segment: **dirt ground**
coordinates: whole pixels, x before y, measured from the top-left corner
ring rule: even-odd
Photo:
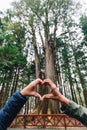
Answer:
[[[66,128],[59,128],[53,129],[55,128],[50,129],[52,128],[48,129],[44,129],[47,130],[87,130],[87,128],[85,127],[75,127],[71,128],[67,127],[69,128],[64,129]],[[30,129],[32,128],[26,129],[24,129],[20,128],[22,129],[18,128],[11,128],[7,130],[45,130],[43,129],[36,129],[38,128],[34,129]]]

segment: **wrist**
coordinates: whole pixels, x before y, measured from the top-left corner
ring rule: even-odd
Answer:
[[[68,106],[69,104],[69,99],[68,99],[64,96],[62,95],[60,99],[60,102],[65,105]]]
[[[27,96],[25,88],[24,89],[19,92],[24,96]]]

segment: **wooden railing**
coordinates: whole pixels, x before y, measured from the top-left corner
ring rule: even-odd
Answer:
[[[50,128],[65,127],[63,128],[70,127],[84,127],[80,122],[72,118],[71,118],[64,114],[49,114],[51,115],[46,114],[43,114],[39,115],[17,115],[17,116],[11,125],[11,127],[24,128]]]

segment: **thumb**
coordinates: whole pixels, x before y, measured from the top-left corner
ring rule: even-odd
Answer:
[[[54,95],[50,93],[51,94],[45,94],[45,95],[41,97],[41,101],[43,101],[45,99],[49,99]]]
[[[41,97],[40,101],[42,101],[47,97],[45,95]]]
[[[35,97],[39,98],[40,102],[42,98],[40,94],[36,92],[35,95]]]

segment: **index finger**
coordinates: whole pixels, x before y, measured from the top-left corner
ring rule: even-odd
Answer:
[[[39,78],[35,80],[35,83],[38,84],[42,84],[44,82]]]
[[[44,84],[50,85],[48,86],[52,89],[55,89],[56,87],[56,86],[50,79],[46,79],[43,81],[43,85]]]

